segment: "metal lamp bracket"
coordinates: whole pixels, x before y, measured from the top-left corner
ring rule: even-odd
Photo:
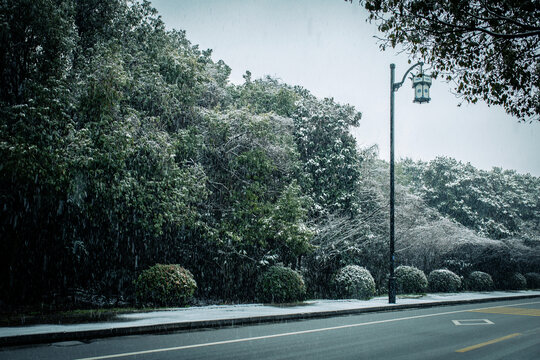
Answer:
[[[407,76],[411,70],[417,66],[420,66],[420,73],[424,74],[423,73],[422,67],[424,63],[422,62],[418,62],[410,67],[406,72],[403,77],[401,82],[393,84],[393,90],[394,92],[398,90],[403,84]]]

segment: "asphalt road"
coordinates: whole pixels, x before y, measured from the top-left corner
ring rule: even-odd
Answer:
[[[254,359],[258,360],[271,359],[428,359],[540,359],[540,300],[532,299],[398,311],[279,323],[156,335],[144,335],[92,340],[85,342],[73,342],[0,349],[0,359],[83,359],[87,360],[116,359],[137,360],[144,359]]]

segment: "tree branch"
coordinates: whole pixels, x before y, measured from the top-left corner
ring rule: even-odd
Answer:
[[[493,37],[498,38],[510,39],[523,38],[535,36],[540,36],[540,30],[510,34],[506,34],[500,33],[481,27],[466,25],[461,25],[444,21],[436,17],[432,18],[427,17],[419,14],[413,14],[406,10],[411,17],[416,17],[424,20],[430,23],[435,23],[451,28],[445,31],[438,31],[438,33],[444,34],[446,32],[454,32],[450,29],[459,29],[465,32],[475,32],[477,31],[485,33]]]

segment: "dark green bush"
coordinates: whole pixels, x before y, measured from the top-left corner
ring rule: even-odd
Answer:
[[[503,289],[510,290],[523,290],[527,288],[527,282],[526,278],[520,273],[516,272],[511,274],[507,277],[503,278],[500,283],[500,287]]]
[[[468,290],[479,291],[489,291],[494,289],[494,283],[491,276],[484,272],[479,271],[475,271],[470,273],[466,281],[466,285]]]
[[[135,282],[137,302],[142,305],[167,306],[184,306],[188,304],[192,297],[197,285],[191,272],[176,264],[171,264],[167,265],[161,264],[157,264],[143,271]]]
[[[339,298],[369,299],[375,295],[375,282],[370,272],[365,268],[355,265],[349,265],[340,269],[335,275],[332,280],[332,284],[334,291],[334,296]]]
[[[429,287],[430,291],[437,292],[454,292],[458,291],[461,287],[461,278],[457,275],[451,271],[446,269],[441,269],[437,270],[434,270],[429,274],[428,279]]]
[[[527,287],[530,289],[540,289],[540,273],[532,272],[528,272],[530,273],[526,273],[525,276],[527,283]]]
[[[306,289],[304,281],[301,275],[295,271],[289,268],[281,266],[272,266],[260,277],[257,287],[257,293],[259,301],[273,303],[281,303],[301,301],[304,300],[306,293]]]
[[[396,285],[396,290],[398,294],[408,294],[425,293],[427,289],[428,283],[427,279],[423,271],[415,267],[409,266],[400,266],[395,269]]]

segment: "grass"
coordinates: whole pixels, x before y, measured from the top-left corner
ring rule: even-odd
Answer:
[[[110,321],[116,319],[119,314],[123,314],[139,312],[147,312],[161,310],[157,308],[102,308],[100,309],[79,309],[64,311],[41,312],[39,311],[25,311],[18,313],[4,313],[0,314],[0,326],[17,326],[41,324],[73,324],[93,322],[101,322]]]
[[[98,322],[104,322],[114,320],[118,321],[118,315],[124,314],[150,312],[170,309],[171,307],[141,307],[126,306],[122,307],[84,308],[77,309],[56,307],[44,305],[36,305],[32,306],[25,306],[9,309],[0,309],[0,327],[33,325],[40,324],[74,324]],[[228,303],[221,300],[209,300],[201,301],[200,299],[191,304],[194,306],[217,305],[222,305]]]

